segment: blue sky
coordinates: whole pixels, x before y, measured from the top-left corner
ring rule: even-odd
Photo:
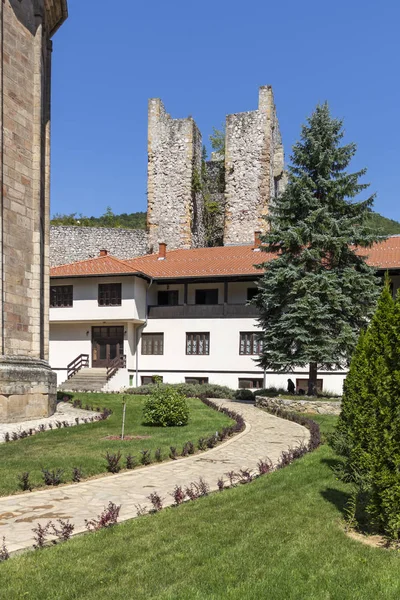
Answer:
[[[272,83],[287,159],[292,145],[299,138],[300,127],[317,103],[328,99],[333,115],[345,119],[346,140],[356,142],[359,148],[352,168],[367,167],[370,190],[377,193],[375,209],[388,217],[400,220],[399,184],[400,176],[400,84],[399,79],[400,37],[398,31],[400,19],[400,3],[395,0],[329,0],[283,0],[276,2],[261,0],[203,0],[200,4],[179,0],[150,2],[126,0],[111,3],[107,0],[69,0],[69,19],[54,37],[52,119],[52,212],[101,215],[109,204],[114,213],[146,210],[147,124],[147,99],[161,96],[169,113],[176,118],[193,115],[207,144],[213,126],[219,127],[229,113],[253,110],[257,107],[258,86]]]

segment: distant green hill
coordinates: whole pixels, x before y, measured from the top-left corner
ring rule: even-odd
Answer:
[[[391,235],[400,234],[400,222],[387,218],[375,212],[370,215],[370,225],[375,229],[383,234],[387,235]]]
[[[146,212],[141,212],[114,214],[109,206],[104,215],[97,217],[87,217],[81,214],[73,213],[68,215],[56,214],[51,221],[51,225],[73,225],[78,226],[101,227],[136,229],[146,229]],[[400,222],[385,217],[377,213],[373,212],[370,217],[370,223],[373,228],[384,235],[389,235],[400,234]]]
[[[51,220],[51,225],[67,225],[93,227],[126,228],[124,229],[146,229],[146,212],[140,212],[116,214],[113,213],[110,207],[108,207],[105,213],[99,217],[88,217],[84,215],[75,213],[67,214],[55,214]]]

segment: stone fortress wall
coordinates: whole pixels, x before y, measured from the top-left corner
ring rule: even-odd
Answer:
[[[125,259],[146,254],[148,250],[148,235],[145,230],[72,226],[52,226],[50,232],[51,256],[51,266],[56,266],[99,256],[99,251],[106,248],[110,254],[121,259]]]
[[[148,189],[147,232],[139,230],[55,226],[51,228],[51,264],[56,265],[98,256],[101,248],[121,259],[158,251],[158,243],[166,243],[169,249],[252,243],[255,231],[265,231],[266,224],[262,217],[268,212],[268,204],[285,187],[284,153],[271,85],[259,88],[258,110],[228,115],[226,121],[225,156],[213,155],[210,161],[202,163],[202,136],[193,118],[174,119],[167,113],[161,100],[157,98],[150,99],[148,109]]]

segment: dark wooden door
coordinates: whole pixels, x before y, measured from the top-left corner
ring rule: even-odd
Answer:
[[[97,327],[98,326],[92,328],[92,368],[108,367],[111,361],[117,357],[123,355],[124,327],[118,326],[105,326]]]

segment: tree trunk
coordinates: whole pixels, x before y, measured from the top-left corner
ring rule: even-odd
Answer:
[[[317,363],[313,362],[309,364],[309,369],[308,390],[307,395],[310,396],[316,396],[317,394]]]

